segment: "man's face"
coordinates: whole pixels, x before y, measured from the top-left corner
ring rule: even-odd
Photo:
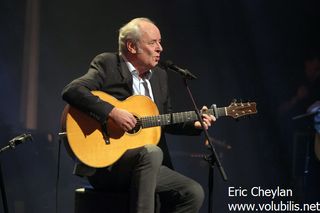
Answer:
[[[141,37],[136,46],[135,64],[141,73],[151,69],[157,65],[160,59],[160,53],[161,53],[163,49],[160,43],[161,43],[161,37],[159,29],[154,25],[150,23],[146,22],[143,22],[140,24],[142,31]]]

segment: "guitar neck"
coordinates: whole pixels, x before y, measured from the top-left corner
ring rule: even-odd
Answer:
[[[182,112],[166,114],[151,116],[141,117],[140,120],[142,128],[146,128],[151,127],[168,125],[186,122],[189,121],[194,121],[199,120],[195,111],[188,111],[186,112]],[[217,118],[221,116],[227,116],[227,112],[226,107],[217,108],[215,107],[212,109],[208,109],[205,113],[210,115],[214,115]]]

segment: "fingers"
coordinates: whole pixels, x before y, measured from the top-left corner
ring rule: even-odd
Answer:
[[[122,130],[127,131],[128,131],[134,128],[137,122],[136,118],[129,112],[125,110],[121,109],[114,107],[116,108],[113,108],[109,115],[110,119],[111,117],[115,122]]]
[[[127,115],[127,117],[124,117],[123,122],[120,124],[123,125],[119,127],[122,127],[123,130],[126,131],[132,130],[135,126],[136,125],[136,121],[135,117],[131,114]]]
[[[207,110],[208,109],[207,106],[203,106],[201,110]]]
[[[204,121],[205,121],[210,127],[212,123],[213,124],[216,120],[216,119],[213,115],[203,114],[202,116]]]
[[[128,116],[126,120],[125,118],[124,120],[121,124],[120,122],[120,126],[124,131],[128,131],[131,130],[135,127],[136,123],[136,119],[132,116]]]
[[[204,128],[207,129],[212,126],[212,125],[216,120],[216,118],[212,115],[207,114],[208,110],[209,109],[205,106],[203,106],[201,110],[203,122]],[[198,120],[196,123],[195,121],[195,127],[198,128],[202,128],[201,124]]]
[[[203,119],[206,129],[209,129],[207,128],[211,127],[212,124],[211,123],[208,119]]]

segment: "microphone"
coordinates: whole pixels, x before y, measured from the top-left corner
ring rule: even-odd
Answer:
[[[176,72],[180,74],[185,78],[191,80],[196,79],[198,78],[189,71],[190,70],[184,69],[183,69],[172,63],[174,62],[168,60],[164,62],[163,61],[159,61],[159,66],[167,70],[168,69],[169,69]]]
[[[29,140],[31,140],[32,142],[33,139],[31,135],[32,134],[22,134],[20,135],[15,137],[9,141],[8,145],[5,146],[0,149],[0,153],[3,152],[8,149],[11,148],[11,149],[15,149],[16,146],[25,142]]]
[[[9,141],[9,145],[13,148],[15,148],[15,146],[23,143],[29,140],[31,140],[32,142],[33,139],[31,135],[32,134],[22,134],[20,135],[15,137]]]

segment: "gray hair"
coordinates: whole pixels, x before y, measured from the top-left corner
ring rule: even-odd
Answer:
[[[142,17],[140,18],[136,18],[132,20],[120,28],[119,32],[118,43],[119,53],[121,54],[129,52],[127,50],[126,44],[128,40],[132,41],[135,45],[138,42],[141,36],[141,31],[139,23],[142,21],[148,22],[154,24],[151,20],[147,18]]]

